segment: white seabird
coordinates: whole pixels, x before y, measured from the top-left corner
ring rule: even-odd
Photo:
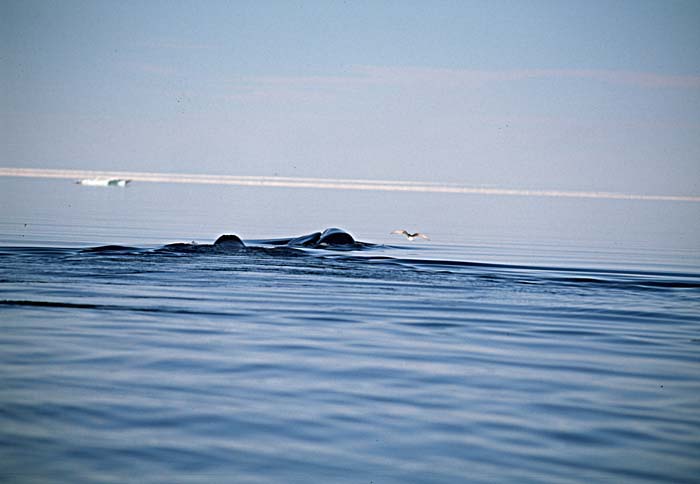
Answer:
[[[415,232],[417,233],[410,233],[405,230],[395,230],[390,233],[393,234],[398,234],[406,236],[406,238],[410,241],[412,241],[417,238],[422,238],[427,240],[431,240],[430,239],[426,234]]]

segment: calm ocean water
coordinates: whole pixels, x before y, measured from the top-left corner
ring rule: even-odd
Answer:
[[[0,482],[346,482],[350,483],[457,482],[700,482],[700,203],[519,198],[136,184],[125,188],[88,188],[64,181],[0,178]],[[356,250],[294,249],[264,245],[259,239],[301,235],[335,225],[376,246]],[[246,249],[159,250],[165,243],[194,241],[207,245],[222,233],[236,233],[249,243]],[[388,233],[400,227],[430,233],[431,242],[413,243]],[[108,243],[129,247],[121,250],[85,251]]]

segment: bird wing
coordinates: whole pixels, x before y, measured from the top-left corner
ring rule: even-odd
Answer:
[[[431,240],[430,239],[427,235],[420,233],[416,234],[419,237],[427,240]]]

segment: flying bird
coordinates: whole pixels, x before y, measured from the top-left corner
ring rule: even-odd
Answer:
[[[390,233],[393,234],[398,234],[406,236],[406,238],[410,241],[412,241],[417,238],[422,238],[427,240],[431,240],[430,239],[427,235],[420,233],[410,233],[405,230],[395,230]]]

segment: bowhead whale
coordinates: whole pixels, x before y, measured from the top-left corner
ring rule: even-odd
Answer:
[[[253,241],[263,245],[296,247],[319,248],[332,248],[336,247],[345,248],[349,248],[365,244],[359,243],[347,232],[338,228],[328,228],[321,232],[316,232],[296,237],[290,238],[262,240]],[[246,247],[245,243],[236,235],[232,234],[225,234],[217,238],[213,245],[217,247],[226,248],[242,248]]]
[[[287,247],[291,249],[304,248],[348,250],[354,250],[373,247],[374,244],[356,241],[348,232],[338,228],[329,228],[322,231],[296,237],[277,239],[255,240],[249,242],[254,245],[248,246],[236,234],[224,234],[219,237],[211,244],[186,243],[180,242],[168,244],[155,250],[155,252],[176,253],[211,253],[244,250],[249,247],[257,248],[264,250],[270,246]],[[81,252],[127,253],[136,252],[142,252],[145,250],[132,247],[128,247],[117,245],[110,245],[85,249]]]
[[[288,246],[293,247],[297,246],[312,247],[337,246],[350,246],[355,244],[356,242],[350,234],[338,228],[328,228],[322,232],[318,232],[294,238],[287,242]]]
[[[245,247],[245,245],[241,239],[237,235],[229,234],[224,234],[216,239],[213,245],[221,247],[234,248],[236,247],[241,248]]]

